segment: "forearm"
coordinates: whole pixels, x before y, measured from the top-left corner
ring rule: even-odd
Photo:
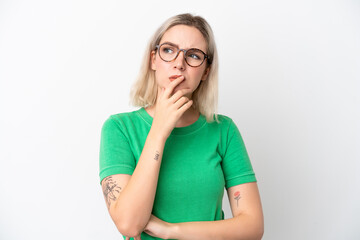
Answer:
[[[193,222],[174,223],[171,232],[170,239],[187,240],[207,240],[212,239],[223,240],[253,240],[251,239],[257,240],[262,238],[263,232],[263,223],[262,219],[253,218],[249,216],[243,215],[238,216],[230,219],[215,221]]]
[[[128,231],[135,233],[142,230],[146,225],[151,215],[156,191],[158,179],[165,141],[163,138],[157,136],[155,131],[150,130],[137,165],[127,185],[121,193],[114,207],[113,211],[116,218],[114,222],[119,224]]]

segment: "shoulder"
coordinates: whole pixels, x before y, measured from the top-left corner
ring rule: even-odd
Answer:
[[[235,125],[234,121],[228,116],[221,114],[217,114],[217,120],[215,120],[212,122],[210,124],[218,127],[222,129],[228,129],[234,125]]]
[[[235,134],[240,134],[239,129],[234,121],[231,117],[222,114],[218,114],[217,116],[217,120],[209,124],[212,125],[221,132],[222,136],[228,139],[232,138],[234,135]]]
[[[229,123],[233,121],[230,117],[222,114],[217,114],[218,121],[221,123]]]
[[[119,121],[123,120],[136,118],[139,117],[139,113],[141,109],[136,110],[127,112],[118,113],[110,115],[109,118],[110,119],[112,119],[114,121]]]
[[[120,113],[112,114],[105,120],[103,124],[103,128],[122,128],[122,127],[130,125],[138,120],[140,117],[139,113],[140,109],[134,111],[124,112]]]
[[[217,133],[220,134],[221,137],[219,138],[226,138],[230,135],[232,135],[232,133],[236,127],[236,126],[233,120],[228,116],[221,114],[217,114],[216,118],[214,115],[214,121],[210,122],[207,123],[207,129],[213,133]]]

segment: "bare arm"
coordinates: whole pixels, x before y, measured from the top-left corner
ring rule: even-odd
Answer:
[[[139,234],[147,223],[150,217],[154,201],[158,178],[159,171],[162,158],[162,154],[164,146],[164,141],[162,141],[153,136],[150,131],[138,163],[132,176],[128,175],[129,178],[126,184],[124,180],[114,176],[110,179],[104,180],[103,186],[107,184],[111,186],[106,188],[103,187],[104,197],[107,192],[107,197],[106,199],[110,215],[118,229],[124,236],[135,236]],[[118,184],[116,185],[111,185],[111,179]]]
[[[132,176],[129,175],[129,178],[125,184],[124,179],[116,179],[116,181],[124,181],[118,184],[121,189],[113,187],[113,195],[107,194],[107,200],[109,212],[115,224],[120,232],[124,235],[130,237],[138,236],[143,230],[150,219],[154,201],[165,142],[179,119],[186,110],[190,108],[192,102],[184,96],[189,90],[180,90],[171,96],[173,90],[184,78],[178,78],[169,84],[167,88],[160,91],[157,100],[153,123],[147,138],[140,157]],[[105,185],[107,181],[103,181],[103,186]]]

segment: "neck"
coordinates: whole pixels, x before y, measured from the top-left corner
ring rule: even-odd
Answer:
[[[188,126],[194,123],[198,120],[200,113],[196,110],[194,108],[190,107],[181,117],[178,121],[176,125],[176,127],[183,127]]]

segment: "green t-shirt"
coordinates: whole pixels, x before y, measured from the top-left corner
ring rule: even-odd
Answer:
[[[222,202],[224,189],[240,184],[257,181],[239,130],[231,119],[223,115],[218,115],[219,122],[208,123],[202,114],[199,119],[191,125],[173,129],[165,144],[158,180],[152,214],[165,221],[172,223],[198,221],[211,221],[224,219],[224,213],[222,209]],[[136,111],[111,115],[103,125],[101,134],[100,155],[100,181],[107,176],[117,174],[132,174],[136,166],[152,124],[153,118],[142,108]],[[142,240],[157,239],[143,232],[141,236]],[[141,191],[138,196],[141,197]]]

